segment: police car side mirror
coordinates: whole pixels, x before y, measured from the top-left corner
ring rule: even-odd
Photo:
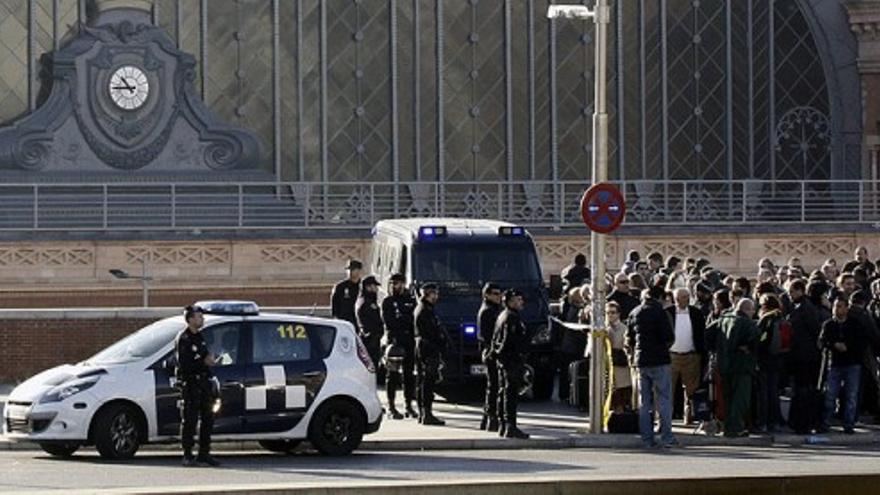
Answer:
[[[559,275],[551,275],[549,283],[549,298],[552,300],[558,300],[562,298],[563,290],[563,278]]]

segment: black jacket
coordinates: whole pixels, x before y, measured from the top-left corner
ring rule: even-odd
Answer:
[[[706,321],[700,309],[694,306],[688,306],[689,317],[690,317],[693,336],[692,338],[694,343],[695,351],[702,356],[706,354],[706,345],[705,341],[706,325]],[[666,309],[673,331],[674,338],[675,322],[677,307],[673,306]]]
[[[522,363],[524,356],[528,350],[527,333],[526,327],[521,320],[519,312],[506,308],[498,317],[495,327],[492,343],[492,351],[502,365],[509,365],[518,363]]]
[[[813,363],[821,361],[821,353],[817,345],[822,323],[818,309],[805,297],[794,303],[788,318],[792,328],[792,344],[789,356],[791,361],[803,363]]]
[[[207,378],[211,376],[210,367],[205,363],[205,359],[210,352],[206,343],[200,333],[193,333],[186,328],[177,338],[175,346],[177,361],[177,378],[182,381],[189,380],[196,378]]]
[[[336,284],[333,289],[331,295],[331,313],[334,318],[342,319],[348,321],[358,329],[357,320],[355,310],[355,305],[358,298],[360,289],[359,284],[346,279]]]
[[[446,352],[448,343],[448,337],[445,331],[435,313],[434,305],[422,300],[417,307],[415,311],[415,327],[416,345],[420,359],[429,358],[437,358],[441,356]]]
[[[571,264],[563,269],[561,273],[561,278],[566,281],[566,287],[571,288],[582,285],[586,281],[590,279],[591,275],[591,270],[586,265],[582,266]]]
[[[381,338],[384,326],[381,316],[376,294],[367,292],[361,295],[358,299],[355,307],[358,326],[360,333],[364,338],[373,339],[377,339]]]
[[[414,328],[414,314],[416,303],[409,293],[405,292],[399,295],[389,295],[383,300],[381,308],[381,316],[385,325],[387,338],[390,343],[400,345],[409,348],[413,346],[415,341]]]
[[[837,367],[861,365],[863,357],[864,350],[868,343],[866,330],[858,319],[849,316],[845,321],[840,322],[832,318],[823,324],[819,341],[822,347],[830,351],[831,359],[831,366]],[[846,347],[846,352],[841,352],[834,348],[834,343],[843,343]]]
[[[628,319],[627,346],[634,351],[634,364],[638,367],[651,367],[669,365],[671,361],[669,351],[670,346],[674,343],[674,332],[670,324],[669,318],[659,301],[647,300],[633,311]]]
[[[852,305],[849,311],[849,317],[857,320],[863,328],[866,340],[864,345],[863,352],[871,352],[880,346],[880,329],[878,329],[877,323],[869,311],[863,307]]]
[[[639,300],[632,296],[627,292],[621,292],[615,289],[607,297],[607,301],[612,301],[617,303],[620,308],[620,316],[622,321],[626,320],[634,309],[639,305]]]
[[[491,346],[491,344],[494,332],[496,321],[503,309],[502,305],[493,303],[489,301],[484,301],[478,313],[478,339],[480,346],[481,352]]]

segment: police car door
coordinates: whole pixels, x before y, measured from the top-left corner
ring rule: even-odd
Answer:
[[[247,371],[245,401],[245,431],[249,433],[280,432],[294,428],[306,413],[325,382],[327,370],[324,360],[328,355],[335,337],[335,328],[300,323],[279,321],[251,321],[251,362]]]
[[[244,324],[240,322],[225,322],[205,328],[202,333],[210,351],[215,357],[216,363],[212,370],[221,385],[221,405],[215,416],[213,432],[219,434],[241,433],[243,421],[244,385],[246,370],[245,352],[243,352]],[[174,436],[180,433],[180,412],[178,408],[181,393],[172,385],[173,379],[162,365],[162,361],[175,355],[173,351],[153,367],[156,378],[156,398],[158,434],[162,436]]]

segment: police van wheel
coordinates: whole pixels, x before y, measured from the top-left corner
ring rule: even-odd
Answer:
[[[279,453],[290,453],[296,450],[297,447],[301,444],[301,440],[263,440],[258,442],[260,446],[269,451]]]
[[[66,458],[71,456],[79,449],[80,445],[75,443],[39,443],[40,447],[47,453],[53,456]]]
[[[139,417],[130,406],[119,404],[108,407],[101,411],[95,420],[94,441],[96,447],[101,456],[107,459],[119,460],[132,458],[140,447],[140,434],[141,426]]]
[[[309,426],[309,439],[313,447],[322,454],[330,456],[343,456],[349,454],[360,445],[366,428],[364,414],[354,405],[344,400],[335,400],[322,405],[314,415]]]

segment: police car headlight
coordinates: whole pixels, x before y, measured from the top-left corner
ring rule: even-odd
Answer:
[[[541,345],[550,343],[552,339],[551,327],[545,324],[538,327],[532,339],[531,343],[534,345]]]
[[[99,380],[99,376],[91,377],[74,381],[60,385],[51,390],[39,400],[40,404],[45,403],[59,402],[88,389],[94,386]]]

